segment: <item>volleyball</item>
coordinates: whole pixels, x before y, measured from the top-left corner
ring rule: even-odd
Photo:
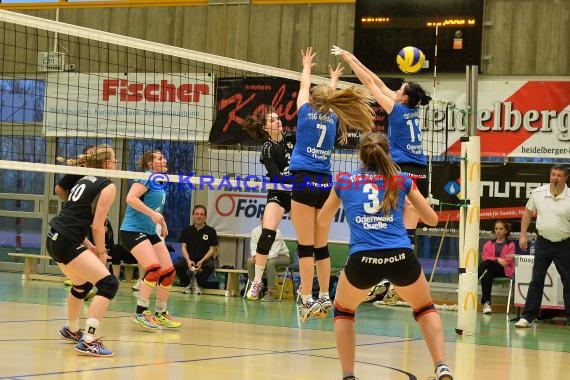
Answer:
[[[415,47],[411,46],[406,46],[400,50],[396,58],[397,65],[401,71],[407,74],[417,73],[423,66],[425,60],[425,56],[421,50]]]

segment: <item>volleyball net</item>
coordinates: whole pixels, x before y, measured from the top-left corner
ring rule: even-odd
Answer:
[[[245,119],[270,104],[277,110],[286,132],[294,132],[296,123],[296,97],[299,87],[300,72],[252,63],[15,13],[0,10],[0,84],[1,88],[0,169],[53,173],[102,174],[102,170],[70,167],[56,164],[56,157],[73,158],[92,145],[109,144],[116,151],[120,170],[104,172],[106,176],[121,178],[145,178],[149,176],[137,170],[135,162],[145,150],[160,149],[169,160],[169,181],[202,184],[200,176],[208,176],[210,185],[223,184],[239,185],[238,178],[249,176],[254,183],[266,174],[259,160],[260,142],[252,140],[241,127]],[[452,120],[453,106],[444,101],[435,101],[422,110],[423,145],[431,163],[447,162],[448,124]],[[334,173],[358,168],[357,146],[358,133],[350,133],[348,145],[338,145],[332,157]],[[383,132],[388,118],[376,104],[375,130]],[[329,84],[329,78],[312,76],[314,84]],[[337,64],[337,58],[330,55],[321,72],[326,72],[326,63]],[[339,88],[356,85],[347,81],[340,81]]]

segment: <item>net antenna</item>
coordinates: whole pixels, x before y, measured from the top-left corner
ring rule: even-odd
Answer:
[[[428,128],[428,140],[427,144],[428,158],[428,203],[434,207],[440,206],[440,201],[433,196],[432,189],[432,177],[433,169],[432,160],[436,145],[435,128]],[[434,48],[433,71],[433,84],[432,103],[436,97],[437,75],[437,66],[438,44],[439,20],[436,14]],[[434,107],[440,108],[444,108],[444,101],[436,101],[437,105]],[[429,110],[430,105],[428,105]],[[447,138],[447,133],[445,135]]]

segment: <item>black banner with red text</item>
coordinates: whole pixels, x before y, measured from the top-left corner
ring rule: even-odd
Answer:
[[[247,116],[254,115],[267,105],[271,105],[277,112],[282,121],[284,132],[295,132],[297,120],[297,110],[296,101],[300,82],[283,78],[269,77],[243,77],[241,78],[221,78],[217,81],[216,98],[217,115],[210,133],[209,142],[214,144],[227,145],[239,144],[244,145],[253,145],[258,144],[241,127]],[[376,113],[375,122],[375,131],[384,131],[387,123],[387,116],[383,109],[375,102],[372,106]],[[358,141],[358,134],[349,131],[349,140],[348,144],[339,148],[355,148]],[[394,87],[402,80],[394,80]]]

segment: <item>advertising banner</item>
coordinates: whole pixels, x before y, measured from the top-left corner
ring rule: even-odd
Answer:
[[[526,300],[529,285],[532,278],[532,271],[535,257],[528,255],[517,255],[515,258],[515,269],[516,273],[515,280],[514,305],[518,307],[524,307]],[[553,308],[564,309],[563,288],[561,278],[556,268],[555,264],[551,264],[548,269],[544,283],[543,297],[541,303],[541,308]]]
[[[242,191],[210,190],[208,193],[208,224],[214,226],[218,234],[241,235],[249,235],[254,228],[259,225],[260,221],[266,202],[266,193],[262,191],[254,191],[248,192]],[[330,242],[348,242],[349,238],[348,226],[343,207],[337,213],[331,225],[329,235],[331,238]],[[296,234],[288,214],[286,214],[279,226],[284,238],[295,240]]]
[[[483,78],[478,81],[477,133],[481,139],[481,157],[526,157],[559,158],[570,157],[570,80],[536,80]],[[296,124],[296,97],[299,86],[297,81],[266,77],[262,78],[221,78],[218,82],[216,97],[217,116],[209,138],[209,142],[219,144],[254,144],[240,126],[247,117],[264,105],[271,105],[277,110],[286,131],[293,131]],[[433,155],[449,154],[459,155],[460,143],[459,139],[465,134],[468,111],[465,107],[465,80],[443,78],[437,84],[435,97],[456,106],[446,111],[433,111],[422,121],[425,139],[430,139],[428,130],[440,134],[447,131],[447,143],[429,147]],[[387,121],[386,113],[375,103],[376,112],[375,131],[384,131]],[[433,81],[418,81],[429,92],[433,92]],[[398,88],[401,79],[385,80],[390,88]],[[356,147],[357,134],[352,134],[347,148]],[[442,107],[432,102],[432,110]]]
[[[213,120],[214,78],[211,74],[121,73],[84,74],[80,73],[52,73],[48,75],[44,119],[44,131],[46,136],[59,137],[144,138],[148,139],[194,141],[207,141]]]
[[[570,80],[546,80],[502,79],[491,78],[478,80],[477,134],[481,139],[481,157],[487,157],[570,158]],[[467,121],[465,105],[465,80],[441,79],[437,85],[437,98],[456,104],[456,108],[450,113],[428,123],[424,128],[432,128],[437,131],[447,127],[448,133],[448,153],[458,156],[460,149],[460,137],[465,134]],[[433,88],[433,82],[420,82],[425,89]]]
[[[520,231],[520,219],[527,201],[534,189],[549,182],[550,164],[519,164],[508,163],[504,164],[483,165],[481,169],[480,198],[480,230],[492,231],[494,220],[499,219],[506,219],[512,222],[514,231]],[[432,191],[435,197],[446,205],[443,211],[439,213],[440,221],[444,222],[449,218],[451,222],[459,221],[459,207],[450,206],[459,203],[460,180],[459,169],[459,164],[449,165],[436,164],[433,169],[433,173],[438,173],[432,176]]]
[[[297,96],[300,82],[288,79],[273,77],[242,77],[240,78],[220,78],[217,83],[216,93],[217,115],[209,139],[210,143],[225,145],[237,144],[246,145],[254,145],[258,143],[252,140],[250,136],[243,130],[242,126],[248,116],[255,115],[266,106],[272,106],[281,119],[284,131],[289,132],[295,131],[297,120]],[[387,115],[379,105],[375,103],[371,105],[376,114],[375,121],[375,131],[384,131],[387,121]],[[348,143],[340,148],[355,148],[359,139],[356,132],[350,132]],[[400,84],[402,80],[391,80],[390,83]]]

